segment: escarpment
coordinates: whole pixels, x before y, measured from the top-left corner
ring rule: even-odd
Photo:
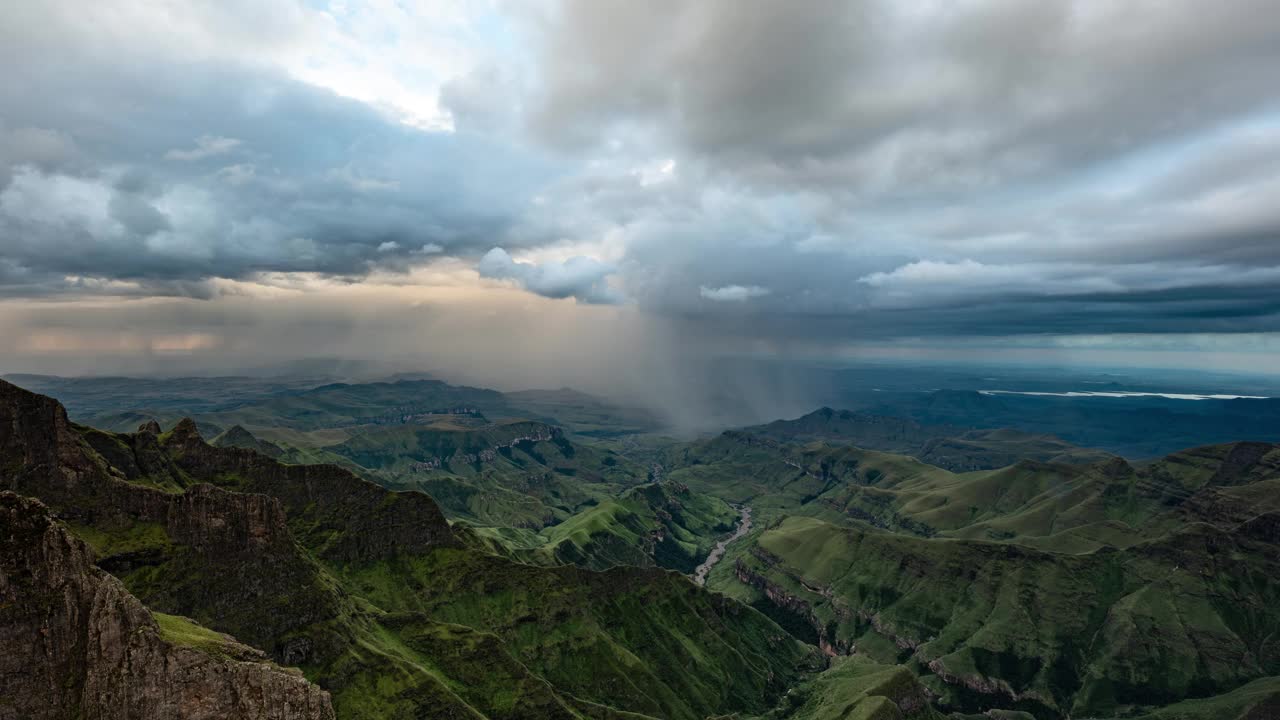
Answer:
[[[460,546],[436,502],[420,492],[392,492],[334,465],[286,465],[252,450],[234,447],[215,447],[205,442],[191,419],[184,419],[160,440],[180,468],[193,478],[244,492],[261,493],[280,500],[299,540],[326,558],[340,562],[369,561],[404,553],[422,553],[436,547],[456,547]]]
[[[168,630],[116,579],[93,565],[91,548],[59,525],[43,503],[8,492],[0,493],[0,647],[0,718],[37,720],[74,717],[87,719],[198,720],[233,717],[260,720],[329,720],[335,717],[328,693],[305,680],[300,673],[271,665],[261,653],[180,618],[167,619]]]
[[[151,464],[165,469],[164,476],[142,475],[127,479],[139,463],[120,469],[108,463],[67,419],[64,409],[56,401],[0,382],[0,427],[13,429],[0,435],[0,466],[7,468],[0,487],[41,500],[97,546],[99,565],[119,574],[134,593],[151,607],[211,622],[285,663],[314,662],[325,650],[315,639],[301,643],[294,637],[347,612],[342,594],[322,577],[318,566],[291,536],[283,507],[277,499],[261,494],[237,493],[194,481],[170,463]],[[153,429],[144,427],[135,435],[118,436],[99,433],[98,443],[125,452],[125,448],[153,448],[141,454],[162,453]],[[276,611],[275,606],[287,601],[288,612]]]

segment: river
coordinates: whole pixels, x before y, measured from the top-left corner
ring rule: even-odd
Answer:
[[[751,528],[751,509],[746,506],[739,507],[740,519],[738,526],[733,534],[719,541],[702,564],[698,566],[692,576],[695,583],[699,585],[705,585],[708,573],[724,555],[729,544],[745,535]]]

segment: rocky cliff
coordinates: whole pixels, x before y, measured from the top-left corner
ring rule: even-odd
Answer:
[[[332,465],[285,465],[252,450],[233,447],[215,447],[204,442],[192,420],[184,419],[160,441],[184,472],[191,477],[241,491],[266,494],[281,501],[297,536],[305,545],[322,547],[323,558],[340,562],[359,560],[369,561],[402,553],[422,553],[439,546],[459,547],[439,506],[427,495],[416,492],[392,492]]]
[[[43,503],[8,492],[0,493],[0,647],[0,720],[77,717],[92,720],[112,718],[194,720],[235,717],[262,720],[326,720],[334,717],[328,693],[306,681],[300,673],[271,665],[261,653],[177,617],[166,633],[154,616],[113,577],[93,565],[91,548],[56,523]]]

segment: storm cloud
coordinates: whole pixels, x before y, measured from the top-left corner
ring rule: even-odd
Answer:
[[[245,296],[423,284],[571,305],[560,321],[614,304],[682,334],[764,348],[985,337],[1034,338],[1215,334],[1248,338],[1280,331],[1280,16],[1266,0],[1227,3],[979,0],[907,4],[876,0],[781,3],[726,0],[569,0],[496,4],[230,3],[174,2],[167,12],[133,0],[99,7],[55,0],[0,10],[0,242],[0,312],[29,303],[196,302],[215,307]]]

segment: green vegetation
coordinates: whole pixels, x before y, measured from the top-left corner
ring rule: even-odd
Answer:
[[[770,714],[767,719],[784,718],[790,720],[940,720],[941,716],[930,705],[928,695],[913,673],[904,666],[877,663],[865,657],[855,655],[835,658],[830,668],[788,694],[784,706]]]
[[[571,567],[543,568],[518,564],[464,550],[440,550],[426,557],[396,559],[342,571],[345,585],[382,609],[398,613],[420,613],[435,619],[489,632],[501,638],[521,662],[555,686],[575,696],[635,712],[667,718],[699,718],[718,709],[761,712],[797,673],[797,667],[817,662],[812,654],[759,614],[699,590],[681,576],[661,571],[619,567],[601,574]]]
[[[450,517],[483,526],[540,528],[562,522],[577,513],[619,495],[625,489],[645,481],[646,471],[613,451],[571,441],[559,428],[532,421],[468,422],[448,418],[425,425],[401,425],[365,428],[343,443],[322,449],[327,453],[339,457],[359,473],[389,488],[422,490],[435,498]]]
[[[607,500],[538,533],[508,529],[476,528],[478,534],[499,544],[501,553],[528,563],[548,565],[569,564],[600,570],[620,565],[642,567],[659,566],[689,573],[706,557],[720,536],[732,531],[739,514],[723,500],[694,493],[679,483],[663,482],[632,488],[616,500]]]
[[[1225,694],[1219,696],[1182,701],[1142,716],[1140,720],[1264,720],[1280,716],[1280,677],[1268,677],[1251,682]]]
[[[73,466],[76,482],[52,488],[48,496],[104,567],[156,611],[161,630],[172,642],[214,653],[246,649],[215,630],[230,633],[330,689],[340,718],[606,718],[695,720],[712,716],[780,720],[991,718],[1119,717],[1155,720],[1264,717],[1280,703],[1280,553],[1280,449],[1261,442],[1189,449],[1152,462],[1131,463],[1046,436],[948,426],[829,411],[689,443],[616,434],[646,421],[571,391],[500,394],[424,380],[284,392],[207,411],[203,426],[220,428],[211,448],[187,421],[166,432],[112,433],[81,427],[48,455]],[[730,544],[702,590],[684,578],[738,522],[737,504],[752,508],[753,530]],[[936,413],[961,417],[992,398],[941,397]],[[22,462],[31,453],[5,445],[0,468]],[[855,447],[855,434],[906,455]],[[571,429],[549,424],[551,416],[573,417]]]
[[[68,528],[93,548],[99,562],[107,561],[118,556],[143,554],[149,552],[167,552],[173,546],[164,526],[154,522],[134,522],[117,528],[105,523],[99,526],[70,522]]]
[[[1280,510],[1280,452],[1268,444],[1246,443],[1193,449],[1136,467],[1116,458],[1090,465],[1062,465],[1023,460],[1006,468],[957,474],[905,456],[818,443],[798,447],[732,431],[711,440],[679,447],[668,454],[669,476],[699,491],[758,508],[765,520],[788,514],[811,515],[835,524],[866,523],[882,529],[923,537],[950,537],[1019,543],[1056,552],[1084,553],[1103,547],[1122,547],[1159,536],[1194,519],[1230,527],[1265,511]]]
[[[915,538],[833,525],[813,518],[792,517],[761,534],[751,555],[743,557],[739,572],[776,598],[787,598],[785,608],[810,624],[826,644],[845,649],[858,646],[885,662],[903,662],[915,668],[943,701],[961,709],[980,702],[1028,711],[1043,717],[1112,713],[1230,689],[1280,669],[1280,650],[1258,641],[1280,631],[1280,618],[1267,610],[1280,602],[1280,558],[1247,530],[1228,532],[1202,524],[1122,551],[1076,555],[1046,553],[1009,544]]]
[[[723,712],[766,713],[788,686],[823,664],[814,649],[805,647],[759,613],[695,586],[683,575],[654,568],[616,567],[603,573],[570,566],[546,567],[522,563],[460,543],[435,504],[419,492],[392,492],[334,467],[284,465],[252,449],[212,447],[199,439],[194,423],[184,422],[157,436],[150,431],[111,437],[111,452],[138,461],[140,448],[158,449],[185,488],[181,493],[160,493],[129,480],[135,468],[116,468],[74,434],[52,451],[81,470],[74,485],[31,485],[54,499],[104,556],[101,561],[144,603],[165,615],[159,621],[171,641],[211,652],[229,652],[225,631],[284,665],[294,665],[332,693],[335,707],[344,718],[664,718],[694,720]],[[676,535],[686,562],[708,541],[698,534],[731,527],[732,509],[719,500],[693,497],[676,485],[651,485],[620,497],[617,521],[583,518],[548,545],[548,555],[572,547],[605,564],[607,536],[618,535],[621,549],[634,516]],[[515,440],[530,459],[547,445],[544,463],[557,463],[606,451],[582,450],[552,431],[546,438]]]
[[[668,451],[668,476],[697,490],[755,507],[764,528],[732,547],[708,585],[766,613],[796,636],[843,653],[856,649],[876,661],[907,668],[949,710],[1001,709],[1034,713],[1036,717],[1134,715],[1185,698],[1218,695],[1280,670],[1280,650],[1265,639],[1280,631],[1280,617],[1265,608],[1280,606],[1280,572],[1269,524],[1280,509],[1280,450],[1256,442],[1198,448],[1135,467],[1116,458],[1085,466],[1022,461],[1006,468],[957,474],[907,457],[818,442],[801,446],[747,433],[733,432]]]
[[[223,658],[231,658],[243,656],[244,647],[228,636],[208,629],[187,618],[153,611],[152,615],[158,626],[162,638],[171,643],[198,650],[207,654]]]

